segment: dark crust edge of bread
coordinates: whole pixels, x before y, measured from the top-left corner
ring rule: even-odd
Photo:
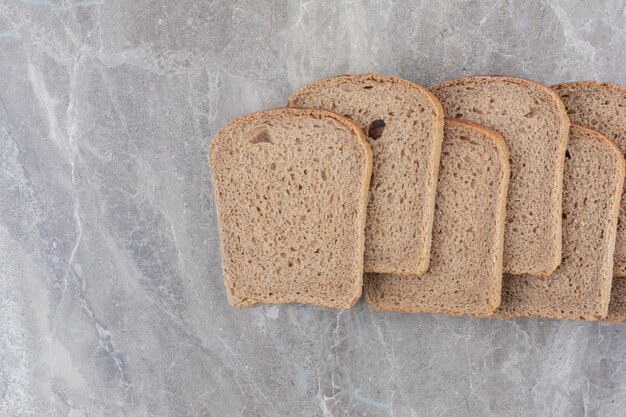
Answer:
[[[493,281],[495,285],[491,290],[490,303],[485,310],[460,311],[449,309],[440,310],[428,309],[430,310],[416,308],[412,309],[406,309],[390,307],[383,307],[377,304],[367,296],[367,292],[365,292],[364,300],[371,309],[377,312],[418,313],[443,314],[454,316],[490,317],[500,304],[502,283],[502,261],[504,242],[504,236],[507,194],[510,176],[509,156],[508,147],[503,137],[496,131],[488,127],[464,119],[446,118],[443,123],[456,124],[460,125],[481,131],[485,135],[480,140],[490,140],[494,146],[500,162],[501,174],[502,175],[498,194],[496,227],[498,231],[496,243],[501,250],[495,251],[495,255],[500,258],[495,261],[496,268]]]
[[[444,114],[444,110],[441,104],[434,94],[427,89],[413,82],[399,77],[379,74],[375,73],[359,73],[357,74],[343,74],[330,77],[315,81],[298,88],[290,94],[287,102],[286,107],[297,107],[292,104],[296,97],[312,89],[330,82],[340,80],[350,81],[355,80],[371,80],[380,83],[391,83],[402,84],[412,89],[414,89],[427,98],[432,110],[436,116],[443,120]]]
[[[291,93],[286,104],[286,108],[303,108],[293,104],[295,98],[327,83],[338,81],[350,82],[356,80],[371,81],[379,83],[391,83],[400,84],[415,90],[426,99],[433,113],[433,125],[436,130],[435,142],[429,159],[440,161],[443,138],[444,110],[440,102],[434,94],[424,87],[405,79],[399,77],[370,73],[346,74],[338,75],[318,80],[300,87]],[[432,227],[434,220],[434,212],[437,180],[439,173],[439,163],[434,163],[432,167],[431,172],[435,189],[429,195],[429,200],[425,202],[425,207],[429,207],[433,215],[426,219],[425,230],[428,237],[426,244],[421,248],[424,253],[420,255],[426,259],[421,264],[416,260],[420,256],[419,252],[416,258],[415,267],[412,271],[400,270],[392,268],[379,268],[372,270],[364,266],[364,273],[387,273],[405,276],[416,275],[421,275],[427,271],[429,267],[432,244]]]
[[[578,81],[571,81],[558,83],[553,85],[549,86],[552,90],[557,91],[564,88],[571,87],[580,87],[578,86],[586,87],[590,86],[599,87],[604,87],[618,90],[626,94],[626,85],[623,85],[611,82],[600,82],[593,80],[580,80]]]
[[[371,174],[373,165],[372,150],[363,132],[357,124],[345,117],[331,111],[316,109],[277,108],[275,109],[263,110],[250,113],[240,116],[232,120],[219,130],[213,137],[209,145],[209,163],[211,178],[215,177],[214,169],[215,151],[217,144],[228,130],[241,123],[247,123],[260,116],[273,115],[279,116],[287,114],[298,116],[312,116],[318,118],[330,117],[356,134],[355,144],[364,152],[366,164],[362,179],[361,197],[364,203],[359,210],[359,222],[363,225],[362,230],[359,234],[359,253],[356,258],[361,260],[361,268],[364,254],[365,242],[365,227],[367,203]],[[361,280],[357,283],[353,299],[347,305],[329,304],[315,304],[321,307],[332,308],[349,308],[356,304],[361,297],[362,291],[362,272]],[[214,195],[220,250],[224,247],[223,234],[223,227],[221,219],[219,199],[217,195],[217,186],[214,185]],[[228,303],[236,307],[252,306],[259,304],[286,304],[284,303],[270,303],[262,301],[252,301],[248,303],[235,303],[226,290]],[[222,267],[223,278],[226,284],[227,278]],[[291,302],[304,303],[296,300]],[[304,304],[313,304],[309,302]]]
[[[535,312],[529,313],[517,313],[513,311],[496,312],[492,317],[497,318],[538,317],[559,320],[590,321],[604,320],[608,313],[612,283],[610,279],[605,288],[601,288],[601,297],[598,301],[597,307],[602,310],[600,314],[592,314],[587,316],[571,317],[561,317],[556,314]],[[610,139],[604,135],[594,130],[578,124],[571,123],[571,127],[581,130],[591,138],[595,139],[607,145],[613,152],[620,164],[620,172],[618,178],[618,183],[615,189],[616,194],[621,194],[626,173],[626,166],[622,152],[617,145]],[[615,198],[609,214],[611,218],[612,224],[610,229],[612,236],[608,236],[609,244],[609,250],[607,254],[610,259],[605,264],[608,268],[613,269],[613,256],[615,245],[615,237],[621,198]]]
[[[559,133],[559,162],[560,169],[557,169],[557,181],[560,185],[557,191],[557,208],[552,219],[557,226],[557,235],[562,236],[562,194],[563,170],[565,159],[565,154],[569,132],[570,121],[563,103],[559,96],[550,88],[540,83],[526,78],[501,75],[474,75],[470,76],[462,77],[452,79],[430,86],[429,90],[435,90],[453,85],[458,85],[468,82],[494,80],[508,82],[528,87],[544,93],[550,98],[559,116],[561,129]],[[538,271],[533,271],[532,275],[543,276],[548,276],[556,270],[560,264],[562,259],[562,239],[557,239],[555,249],[552,255],[551,263],[546,269]],[[527,273],[527,271],[506,271],[506,273],[515,274],[520,274]]]
[[[558,91],[565,88],[579,87],[583,88],[590,87],[599,87],[617,90],[626,96],[626,85],[619,84],[610,82],[600,82],[593,80],[581,80],[579,81],[574,81],[564,82],[553,85],[549,87],[555,91]],[[619,278],[626,277],[626,267],[625,269],[613,272],[613,276]]]

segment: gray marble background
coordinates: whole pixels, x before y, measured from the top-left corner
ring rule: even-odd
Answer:
[[[233,117],[262,108],[281,106],[294,87],[338,73],[372,71],[402,76],[426,86],[450,77],[479,73],[507,73],[549,83],[587,78],[626,84],[626,7],[621,1],[375,1],[371,0],[303,1],[4,0],[0,6],[0,416],[442,416],[626,416],[626,325],[555,321],[539,319],[489,320],[415,314],[375,314],[362,303],[344,312],[297,305],[267,306],[239,309],[228,307],[221,279],[215,212],[207,163],[207,144],[216,130]]]

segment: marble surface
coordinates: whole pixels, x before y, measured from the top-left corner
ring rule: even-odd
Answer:
[[[583,323],[537,319],[491,320],[416,314],[375,314],[362,303],[348,311],[335,311],[296,305],[236,309],[227,305],[221,277],[215,211],[207,162],[207,144],[216,130],[231,118],[253,110],[281,106],[292,89],[319,78],[339,73],[372,71],[401,76],[425,85],[463,74],[498,73],[524,76],[546,83],[589,78],[626,84],[626,9],[623,1],[456,1],[452,2],[347,0],[336,1],[8,0],[0,3],[0,416],[486,416],[624,416],[626,412],[626,324]]]

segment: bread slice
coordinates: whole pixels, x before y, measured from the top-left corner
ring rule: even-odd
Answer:
[[[619,146],[623,154],[626,153],[626,86],[609,83],[600,83],[593,81],[584,81],[559,84],[552,87],[561,98],[565,106],[571,121],[593,129],[605,135]],[[626,276],[626,196],[623,196],[619,215],[613,274],[620,277]]]
[[[552,90],[537,83],[524,79],[500,76],[474,76],[448,81],[429,88],[442,102],[446,116],[461,117],[492,128],[501,134],[507,143],[510,153],[511,177],[507,205],[507,217],[504,246],[504,271],[513,274],[529,273],[535,275],[548,275],[555,270],[561,260],[561,222],[563,160],[566,147],[569,122],[562,102]]]
[[[371,272],[385,272],[403,274],[420,274],[427,270],[430,257],[432,222],[443,131],[443,110],[435,97],[426,90],[403,79],[372,74],[340,76],[319,81],[301,88],[289,97],[287,107],[321,108],[334,111],[352,119],[363,129],[373,150],[374,166],[371,181],[367,214],[365,257],[365,270]]]
[[[490,315],[500,303],[503,245],[506,199],[509,177],[508,151],[503,138],[494,131],[466,121],[446,119],[445,130],[437,195],[430,271],[420,276],[402,276],[386,274],[366,274],[364,281],[364,294],[366,302],[375,310],[384,311],[427,312],[476,315]]]
[[[611,301],[610,301],[608,314],[604,321],[613,322],[622,322],[626,323],[626,279],[613,279],[611,294]]]
[[[222,259],[223,274],[229,302],[236,306],[247,306],[259,303],[277,303],[300,302],[335,308],[351,307],[360,297],[362,287],[364,236],[367,196],[372,164],[371,150],[358,126],[342,116],[323,110],[277,109],[249,114],[233,120],[218,132],[210,145],[210,164],[215,193]]]
[[[503,279],[502,302],[495,315],[502,317],[523,316],[538,316],[561,319],[599,320],[606,316],[609,304],[612,278],[613,258],[619,205],[624,179],[624,160],[618,147],[604,135],[572,123],[565,165],[563,212],[564,223],[563,240],[563,261],[557,270],[549,277],[504,275]]]
[[[626,323],[626,279],[613,279],[611,293],[611,299],[607,316],[603,321],[612,322],[622,322]]]

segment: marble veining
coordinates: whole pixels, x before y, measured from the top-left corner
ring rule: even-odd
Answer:
[[[342,0],[338,1],[42,0],[6,0],[0,6],[0,416],[443,416],[588,416],[619,417],[626,415],[626,325],[527,319],[474,319],[421,314],[375,314],[361,302],[352,310],[336,311],[300,305],[264,306],[236,309],[227,305],[221,277],[214,205],[206,149],[212,135],[227,121],[246,112],[283,105],[291,90],[319,78],[342,73],[371,71],[401,76],[426,86],[451,77],[480,73],[512,74],[550,84],[565,80],[594,79],[626,84],[626,8],[623,1],[470,1]]]

